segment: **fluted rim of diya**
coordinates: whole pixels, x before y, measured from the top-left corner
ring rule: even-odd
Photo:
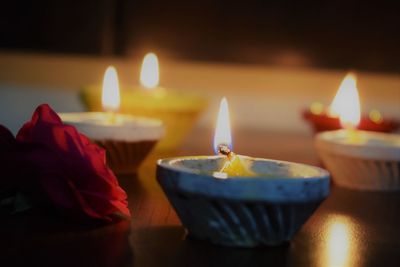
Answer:
[[[317,149],[329,152],[331,154],[342,155],[350,157],[386,161],[400,161],[400,135],[394,134],[371,132],[358,130],[352,133],[342,128],[341,130],[329,131],[317,134],[316,139],[316,145]],[[350,137],[349,138],[349,134],[354,136]]]
[[[147,109],[153,111],[173,111],[178,112],[182,111],[185,112],[190,111],[197,112],[205,108],[208,102],[207,98],[202,95],[191,92],[185,92],[166,89],[162,87],[157,87],[157,89],[148,89],[127,87],[122,85],[120,93],[121,95],[121,107],[122,111],[125,109],[129,110],[134,108]],[[93,109],[97,107],[101,107],[101,90],[99,90],[98,86],[85,86],[81,92],[81,96],[89,108]]]
[[[274,203],[306,202],[311,201],[320,200],[328,196],[329,192],[330,175],[327,171],[321,168],[303,164],[283,161],[255,158],[238,155],[241,159],[256,175],[249,177],[236,176],[223,179],[213,176],[213,172],[219,170],[223,164],[226,157],[222,156],[200,156],[172,158],[158,160],[157,165],[157,178],[160,183],[164,182],[168,183],[167,180],[173,180],[170,185],[178,191],[205,196],[213,198],[248,201],[264,201]]]
[[[164,110],[185,111],[189,110],[194,111],[202,110],[207,104],[207,99],[203,96],[195,93],[189,92],[184,92],[172,90],[166,90],[160,87],[162,91],[159,95],[156,93],[152,95],[155,97],[148,98],[152,93],[150,88],[150,92],[141,89],[129,91],[121,91],[125,98],[121,100],[123,102],[126,100],[129,104],[139,108],[145,108],[153,110]]]
[[[134,142],[141,141],[156,141],[160,139],[164,136],[165,128],[160,120],[147,118],[125,114],[116,114],[114,119],[111,123],[108,118],[109,114],[102,112],[72,112],[70,113],[59,113],[60,118],[66,123],[77,127],[79,131],[86,135],[90,138],[96,140],[110,140]]]
[[[316,138],[316,146],[319,154],[324,164],[331,173],[334,181],[337,185],[357,190],[378,191],[400,191],[400,135],[368,132],[364,131],[338,130],[318,134]]]

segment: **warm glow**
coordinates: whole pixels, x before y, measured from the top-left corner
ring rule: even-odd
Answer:
[[[370,120],[377,124],[382,123],[383,119],[382,115],[381,115],[380,111],[379,111],[375,109],[374,109],[369,112],[369,116]]]
[[[326,217],[325,222],[323,236],[325,239],[324,248],[322,251],[320,260],[321,266],[330,266],[337,267],[356,266],[358,264],[362,267],[362,262],[359,242],[360,234],[357,230],[357,227],[351,219],[345,216],[336,214]]]
[[[157,56],[153,53],[149,53],[144,57],[141,69],[140,78],[140,82],[142,86],[149,89],[157,87],[159,83],[159,67],[158,60]]]
[[[214,139],[214,150],[217,155],[218,153],[218,146],[221,145],[227,145],[232,151],[232,142],[230,126],[230,119],[228,105],[226,98],[224,97],[221,101],[217,121]]]
[[[356,128],[360,121],[360,102],[357,88],[356,83],[356,76],[350,72],[344,79],[341,84],[339,89],[330,107],[329,114],[336,117],[339,116],[342,127],[347,128]]]
[[[310,109],[311,113],[316,115],[320,115],[322,114],[324,110],[324,106],[323,104],[318,102],[315,102],[311,104]]]
[[[120,96],[118,78],[116,69],[112,66],[109,66],[106,71],[104,75],[103,83],[102,98],[102,106],[104,111],[107,111],[114,112],[118,110],[120,105]]]
[[[344,222],[340,221],[334,221],[330,226],[328,238],[329,264],[332,266],[345,266],[348,260],[349,256],[349,244],[350,246],[349,234],[347,226]]]

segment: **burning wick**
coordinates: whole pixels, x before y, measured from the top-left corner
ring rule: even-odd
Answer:
[[[229,146],[225,144],[222,144],[218,145],[218,152],[220,155],[224,155],[227,156],[230,161],[235,157],[235,153],[231,151],[232,150],[228,147]]]
[[[115,112],[111,111],[110,111],[108,112],[107,113],[108,123],[112,124],[116,124],[117,120],[117,117]]]
[[[254,176],[254,175],[247,165],[242,161],[241,157],[235,154],[231,149],[229,145],[232,143],[232,140],[230,132],[230,123],[228,105],[226,98],[221,99],[220,109],[218,115],[217,122],[214,139],[214,149],[216,153],[227,158],[222,158],[222,167],[218,172],[214,172],[213,176],[217,178],[224,179],[230,177],[241,177]]]
[[[218,146],[218,150],[217,150],[219,155],[222,155],[227,157],[227,159],[220,170],[218,172],[214,172],[214,177],[222,179],[228,178],[230,176],[254,176],[254,173],[250,170],[248,168],[241,160],[239,156],[238,156],[225,144],[221,144],[219,145]]]

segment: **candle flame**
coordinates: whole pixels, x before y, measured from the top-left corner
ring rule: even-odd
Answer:
[[[104,76],[103,82],[102,99],[102,106],[104,111],[114,112],[118,110],[120,105],[120,96],[118,78],[117,72],[116,70],[113,66],[109,66],[106,70]]]
[[[218,115],[217,120],[216,128],[214,138],[214,150],[217,155],[218,153],[218,147],[221,145],[225,145],[229,147],[232,151],[232,141],[230,125],[230,119],[227,99],[225,97],[221,100],[220,105],[220,107]]]
[[[344,79],[341,84],[339,89],[330,107],[329,114],[332,116],[339,116],[341,124],[343,128],[356,128],[360,121],[361,116],[360,112],[360,103],[359,96],[356,83],[356,76],[350,72]]]
[[[144,58],[141,69],[140,76],[140,82],[142,86],[148,89],[151,89],[157,87],[159,83],[159,67],[158,60],[157,56],[153,53],[147,53]]]

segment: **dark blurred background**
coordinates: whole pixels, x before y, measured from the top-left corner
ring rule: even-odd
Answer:
[[[151,50],[171,58],[201,61],[246,63],[291,66],[307,66],[336,69],[353,69],[400,73],[400,1],[326,0],[255,0],[243,1],[209,0],[196,1],[180,0],[98,0],[74,1],[68,0],[48,1],[2,1],[0,15],[0,49],[6,49],[41,52],[138,57]]]

